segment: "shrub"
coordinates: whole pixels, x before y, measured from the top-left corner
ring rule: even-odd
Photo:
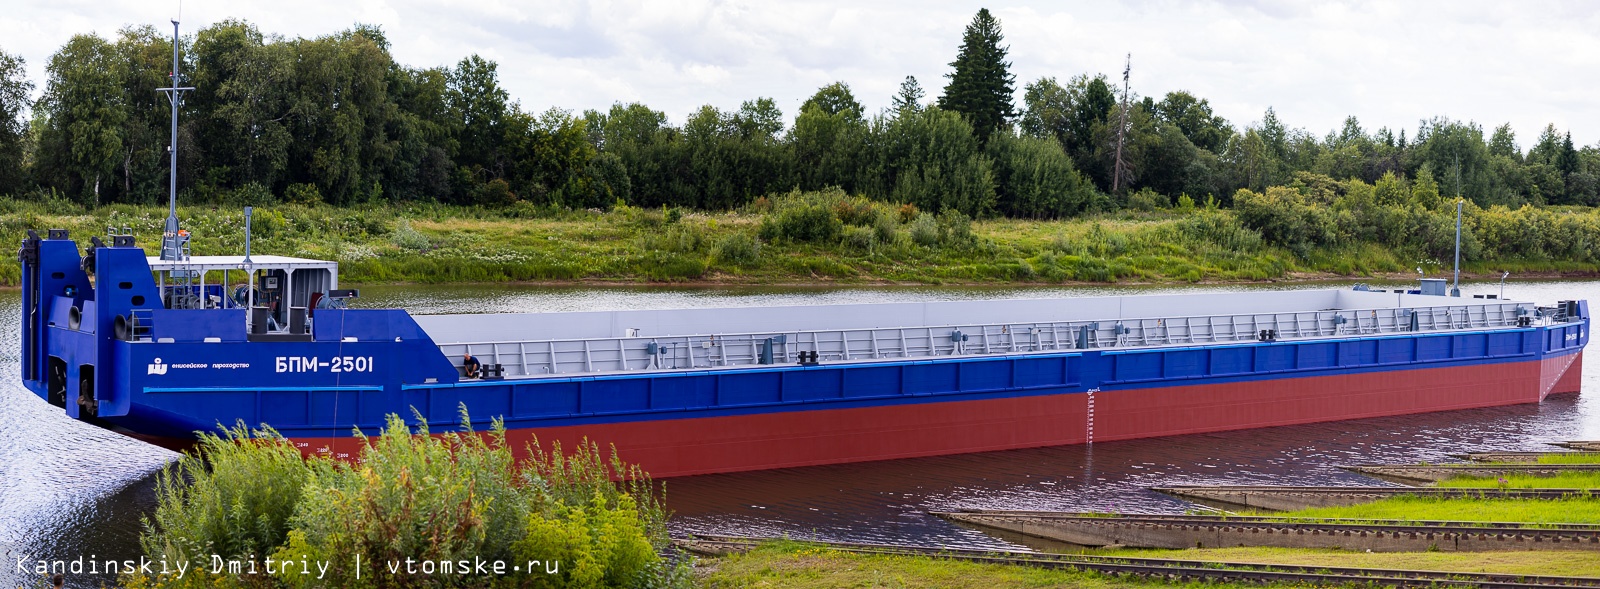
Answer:
[[[895,213],[884,210],[879,210],[873,222],[872,226],[877,242],[884,244],[891,244],[895,242],[898,234],[900,222],[898,221]]]
[[[1164,196],[1157,193],[1150,188],[1146,187],[1128,196],[1129,207],[1141,211],[1153,211],[1165,209],[1170,205],[1170,201]]]
[[[795,203],[780,207],[776,213],[765,218],[760,229],[762,237],[768,239],[785,239],[801,242],[832,242],[838,239],[843,229],[843,224],[835,215],[831,208],[820,203]]]
[[[284,193],[284,199],[287,203],[308,206],[313,206],[322,203],[323,198],[320,192],[314,184],[302,183],[288,185]]]
[[[904,203],[899,206],[897,211],[899,223],[909,223],[919,216],[919,212],[916,206],[910,203]]]
[[[252,232],[255,238],[266,239],[277,237],[287,232],[289,225],[287,219],[281,210],[257,210],[253,212],[252,223]]]
[[[754,237],[742,232],[737,232],[725,236],[717,241],[712,248],[712,258],[719,263],[740,266],[754,265],[759,260],[760,244]]]
[[[642,527],[634,499],[624,494],[613,502],[598,491],[586,505],[557,504],[549,516],[529,514],[524,537],[513,545],[516,562],[558,563],[552,577],[536,577],[535,586],[588,588],[634,586],[658,559]],[[552,569],[547,567],[543,572],[549,573]]]
[[[645,232],[640,238],[640,247],[645,251],[658,251],[678,253],[691,253],[701,251],[706,245],[705,230],[698,225],[686,224],[673,224],[664,231],[657,231]]]
[[[986,149],[992,159],[999,211],[1009,216],[1033,218],[1054,218],[1072,216],[1082,211],[1088,203],[1094,190],[1094,185],[1076,170],[1072,159],[1062,148],[1055,138],[1005,135],[990,141]]]
[[[842,191],[836,198],[832,206],[834,214],[843,224],[860,226],[865,225],[870,225],[874,219],[875,208],[872,202],[862,197],[849,198],[843,196]]]
[[[745,213],[764,214],[772,212],[774,207],[772,199],[767,196],[760,196],[744,207]]]
[[[476,186],[472,192],[472,203],[480,206],[501,207],[511,205],[516,199],[516,195],[510,190],[510,186],[505,180],[497,178]]]
[[[661,227],[667,224],[665,217],[665,210],[647,209],[624,205],[618,205],[610,213],[623,219],[624,224],[645,229],[653,229]]]
[[[1080,248],[1079,244],[1075,244],[1064,232],[1057,232],[1052,238],[1049,247],[1052,251],[1067,254],[1076,254]]]
[[[930,247],[938,245],[940,232],[938,223],[932,215],[925,213],[921,213],[910,224],[910,234],[913,242],[919,245]]]
[[[302,460],[297,449],[270,430],[247,433],[242,425],[225,435],[202,438],[201,448],[162,473],[158,488],[158,510],[140,540],[147,558],[186,556],[189,562],[209,562],[211,553],[227,558],[332,561],[325,577],[302,575],[294,568],[274,576],[191,571],[183,578],[126,574],[119,584],[140,587],[398,587],[507,586],[570,587],[687,586],[684,570],[663,563],[656,551],[668,549],[664,512],[652,493],[648,476],[611,455],[608,460],[587,440],[567,453],[558,443],[547,451],[535,443],[527,449],[527,459],[516,460],[500,421],[486,434],[473,433],[463,408],[461,432],[432,436],[424,424],[413,430],[392,413],[381,435],[364,441],[359,461],[347,462],[318,457]],[[514,581],[475,578],[471,575],[415,575],[383,566],[390,561],[470,561],[475,558],[515,562],[559,560],[558,574],[521,576]],[[353,565],[357,556],[363,563],[359,580]]]
[[[331,586],[361,586],[349,561],[357,555],[370,564],[408,559],[443,561],[478,556],[486,559],[510,557],[507,545],[493,546],[485,542],[492,528],[500,532],[502,543],[510,539],[508,532],[528,507],[524,497],[503,495],[515,486],[510,452],[501,445],[492,449],[478,436],[430,437],[424,424],[415,438],[397,415],[391,415],[383,434],[366,446],[359,465],[324,464],[312,478],[294,519],[288,543],[273,554],[278,559],[333,560],[345,565],[330,573]],[[416,583],[403,572],[392,573],[380,566],[362,571],[368,585],[401,586]],[[312,580],[289,576],[282,578],[292,586],[311,586]],[[523,499],[523,505],[496,505],[495,499]],[[464,472],[460,462],[468,462],[483,468]]]
[[[248,206],[259,207],[275,204],[277,200],[269,189],[258,183],[252,182],[228,191],[220,191],[219,198],[214,199],[220,204],[230,207],[239,207]]]
[[[846,246],[859,251],[870,253],[873,249],[876,242],[875,232],[872,228],[851,226],[845,229],[843,237],[843,241]]]
[[[402,219],[397,225],[395,230],[390,235],[390,241],[396,246],[404,250],[419,252],[429,250],[432,244],[430,240],[423,234],[412,227],[409,219]]]
[[[963,213],[954,209],[947,209],[939,215],[938,220],[940,241],[946,245],[961,247],[966,247],[976,242],[976,237],[971,230],[971,219]]]
[[[1263,193],[1256,193],[1247,189],[1240,189],[1234,196],[1235,210],[1240,220],[1246,226],[1259,231],[1268,241],[1288,248],[1303,258],[1307,255],[1312,247],[1333,243],[1335,239],[1330,216],[1326,208],[1311,205],[1302,193],[1290,187],[1270,187]]]
[[[1254,252],[1261,246],[1262,238],[1259,232],[1243,227],[1234,215],[1203,209],[1181,220],[1179,230],[1189,243],[1202,244],[1214,244],[1232,252]]]
[[[161,471],[157,479],[157,508],[152,516],[143,520],[144,532],[140,543],[146,555],[155,558],[168,557],[174,560],[194,560],[214,553],[225,557],[263,555],[285,542],[291,516],[299,502],[304,482],[310,478],[312,470],[291,443],[269,428],[251,431],[241,421],[233,428],[201,435],[196,449]]]
[[[568,215],[569,210],[558,205],[549,203],[543,204],[538,204],[524,200],[520,200],[496,212],[498,217],[512,219],[558,219]]]

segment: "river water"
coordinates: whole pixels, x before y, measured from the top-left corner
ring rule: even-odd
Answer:
[[[1369,484],[1373,481],[1338,469],[1352,463],[1442,461],[1453,453],[1476,450],[1536,450],[1553,441],[1600,438],[1600,351],[1586,350],[1584,387],[1590,396],[1559,395],[1539,404],[1098,444],[671,479],[664,483],[666,503],[674,512],[676,531],[997,548],[1017,545],[928,516],[928,511],[962,508],[1068,510],[1182,513],[1192,505],[1148,491],[1148,486],[1176,484]],[[174,453],[69,419],[21,386],[18,377],[19,292],[0,293],[0,429],[0,588],[34,581],[14,570],[15,559],[136,558],[141,516],[153,511],[155,475]],[[520,286],[364,287],[359,307],[400,306],[416,314],[558,311],[746,306],[1004,298],[1040,298],[1164,292],[1208,292],[1329,287],[1303,285],[1027,288],[560,288]],[[1505,296],[1544,304],[1581,297],[1600,305],[1600,281],[1509,283]],[[1498,284],[1463,285],[1464,294],[1499,293]],[[97,587],[103,579],[75,578],[70,586]]]

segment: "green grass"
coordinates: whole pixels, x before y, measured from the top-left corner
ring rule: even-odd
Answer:
[[[927,557],[866,555],[837,552],[826,548],[792,542],[772,542],[745,553],[702,560],[699,585],[705,589],[761,588],[804,589],[932,587],[979,589],[1012,589],[1058,587],[1089,589],[1141,588],[1163,586],[1198,587],[1242,587],[1246,585],[1203,583],[1172,584],[1113,578],[1093,573],[953,561]]]
[[[1573,452],[1569,453],[1560,453],[1541,455],[1536,462],[1539,464],[1600,464],[1600,453],[1586,453]]]
[[[1523,474],[1508,474],[1501,477],[1455,477],[1438,482],[1435,486],[1454,488],[1501,488],[1530,489],[1541,488],[1564,489],[1600,489],[1600,472],[1565,472],[1554,476],[1539,476]]]
[[[1366,243],[1312,250],[1305,259],[1264,243],[1257,232],[1243,228],[1229,210],[1133,212],[1051,221],[999,219],[953,224],[944,218],[923,220],[895,206],[829,192],[774,196],[738,211],[708,213],[622,207],[609,212],[542,209],[521,205],[497,210],[429,204],[380,204],[348,208],[290,205],[256,207],[252,252],[330,259],[341,262],[341,278],[348,283],[401,283],[584,282],[607,283],[692,282],[743,284],[843,283],[1002,284],[1232,282],[1410,273],[1416,256]],[[67,228],[81,244],[110,226],[130,228],[148,250],[157,243],[166,211],[162,206],[112,205],[89,209],[64,201],[37,202],[0,198],[0,238],[16,243],[27,229]],[[192,235],[195,255],[243,253],[243,218],[237,207],[181,206],[179,216]],[[779,230],[762,238],[792,202],[830,207],[844,228],[816,241],[798,240]],[[1594,267],[1553,267],[1549,261],[1492,260],[1480,262],[1512,271],[1594,271]],[[21,273],[14,258],[0,263],[0,286],[18,284]]]
[[[1594,452],[1559,452],[1540,455],[1533,461],[1492,461],[1469,464],[1488,467],[1499,466],[1511,466],[1535,464],[1552,465],[1573,465],[1600,464],[1600,453]]]
[[[1389,520],[1438,520],[1488,522],[1521,522],[1541,524],[1570,523],[1587,524],[1600,523],[1600,500],[1583,497],[1555,500],[1522,500],[1443,498],[1405,496],[1349,506],[1309,508],[1290,512],[1262,514],[1287,517]]]
[[[1197,587],[1260,587],[1256,585],[1193,582],[1185,584],[1108,577],[1092,573],[949,561],[929,557],[864,555],[843,553],[812,545],[793,542],[772,542],[745,553],[700,561],[698,575],[705,589],[744,588],[800,589],[932,587],[995,589],[1066,587],[1101,589],[1170,586]],[[1131,557],[1339,567],[1354,567],[1573,576],[1600,576],[1600,553],[1581,551],[1366,553],[1319,549],[1257,548],[1221,548],[1217,549],[1160,550],[1128,549],[1088,551],[1092,554]]]
[[[1098,550],[1092,554],[1133,557],[1343,567],[1368,567],[1373,568],[1567,576],[1600,576],[1600,554],[1592,551],[1515,551],[1493,552],[1417,552],[1373,553],[1355,552],[1333,549],[1309,549],[1265,547],[1219,548],[1171,550],[1134,549]]]

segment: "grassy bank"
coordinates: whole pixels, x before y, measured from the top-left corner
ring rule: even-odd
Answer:
[[[1411,570],[1448,571],[1565,576],[1600,576],[1600,554],[1590,551],[1546,551],[1462,552],[1415,552],[1377,553],[1355,552],[1332,549],[1310,549],[1263,547],[1233,547],[1223,548],[1168,550],[1138,549],[1096,550],[1091,553],[1115,556],[1277,564],[1288,564],[1335,567],[1362,567]]]
[[[910,206],[873,202],[836,193],[806,193],[765,198],[736,212],[706,213],[621,207],[611,211],[543,209],[522,205],[497,210],[424,204],[343,208],[289,205],[256,208],[253,252],[333,259],[342,263],[342,279],[355,283],[424,283],[538,281],[564,282],[867,283],[965,284],[1004,283],[1261,281],[1313,277],[1409,276],[1418,264],[1437,271],[1441,263],[1371,243],[1312,249],[1303,258],[1263,240],[1259,232],[1243,227],[1231,211],[1201,208],[1122,213],[1056,221],[1002,219],[971,221],[959,215],[929,215]],[[133,229],[140,245],[152,250],[167,212],[164,207],[119,205],[88,209],[64,201],[40,202],[0,200],[0,237],[16,243],[27,229],[68,228],[81,243],[111,227]],[[195,255],[243,252],[243,218],[238,208],[181,207],[180,216],[193,235]],[[1546,259],[1503,259],[1467,261],[1468,274],[1506,269],[1524,275],[1594,275],[1594,264]],[[21,274],[14,259],[0,263],[0,285],[16,285]]]
[[[698,573],[703,588],[711,589],[755,587],[776,589],[924,587],[1003,589],[1066,586],[1084,588],[1138,588],[1164,586],[1209,587],[1260,587],[1256,585],[1213,583],[1181,584],[1115,578],[1092,573],[946,561],[927,557],[862,555],[843,553],[796,542],[773,542],[743,554],[702,560]],[[1221,548],[1217,549],[1157,550],[1125,549],[1088,551],[1092,554],[1130,557],[1323,566],[1573,576],[1600,576],[1600,554],[1586,551],[1537,551],[1455,553],[1443,552],[1405,553],[1361,553],[1337,550],[1268,548]]]
[[[1206,583],[1172,584],[1113,578],[1094,573],[1051,570],[1004,565],[949,561],[927,557],[848,554],[796,542],[772,542],[747,552],[703,561],[699,568],[700,586],[706,589],[764,588],[803,589],[931,587],[983,589],[1014,589],[1048,587],[1073,587],[1084,589],[1144,588],[1162,586],[1207,587],[1244,587],[1240,585]]]
[[[1561,453],[1540,456],[1537,461],[1538,464],[1600,464],[1600,453]]]
[[[1289,512],[1261,514],[1289,517],[1391,520],[1442,520],[1487,522],[1572,523],[1589,524],[1600,523],[1600,502],[1587,497],[1555,500],[1517,500],[1421,497],[1401,496],[1362,504],[1347,506],[1311,508]]]
[[[1565,472],[1554,476],[1539,476],[1520,474],[1511,474],[1501,477],[1457,477],[1438,482],[1435,486],[1442,487],[1467,488],[1517,488],[1521,489],[1534,488],[1565,489],[1600,489],[1600,473],[1592,472]]]

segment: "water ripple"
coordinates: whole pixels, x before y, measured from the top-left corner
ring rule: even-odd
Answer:
[[[675,512],[674,531],[1012,549],[1031,541],[1016,537],[1001,538],[942,521],[927,512],[960,509],[1017,509],[1183,513],[1194,505],[1147,490],[1152,485],[1213,484],[1365,485],[1374,481],[1336,468],[1351,463],[1445,461],[1451,454],[1477,450],[1540,450],[1550,441],[1600,438],[1600,400],[1566,394],[1540,404],[1075,446],[681,478],[664,482],[666,504]],[[153,509],[153,476],[175,454],[68,418],[24,389],[14,376],[0,387],[0,551],[17,551],[39,558],[136,556],[139,519]],[[776,305],[1105,295],[1159,291],[1210,292],[1307,287],[1303,285],[1146,287],[1000,288],[558,288],[506,285],[461,287],[362,287],[361,306],[400,306],[418,313],[515,312]],[[1600,281],[1509,284],[1506,294],[1543,303],[1578,297],[1600,303]],[[18,374],[19,292],[0,292],[0,370]],[[1585,389],[1600,392],[1600,359],[1594,349],[1586,351]],[[0,566],[0,587],[26,583]],[[1465,294],[1497,292],[1496,286],[1465,286]],[[95,579],[74,582],[96,587]]]

